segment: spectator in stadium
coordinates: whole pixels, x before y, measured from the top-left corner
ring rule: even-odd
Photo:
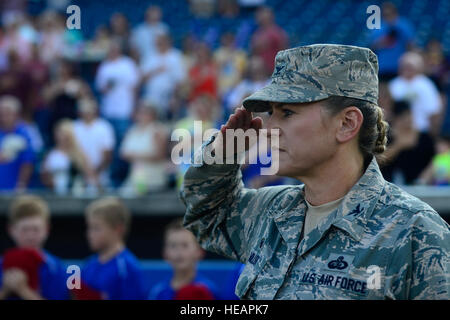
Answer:
[[[45,86],[49,79],[49,65],[44,62],[41,58],[39,52],[39,48],[37,44],[34,44],[32,48],[32,53],[30,61],[26,64],[25,69],[29,72],[31,80],[30,107],[30,116],[29,120],[31,120],[31,117],[38,120],[43,117],[47,117],[49,116],[41,111],[45,109],[45,103],[44,98],[42,94]],[[40,127],[41,131],[45,130],[46,128]]]
[[[9,209],[8,224],[8,232],[16,248],[7,250],[0,263],[0,299],[40,300],[44,299],[61,300],[70,298],[66,283],[67,275],[65,266],[59,259],[43,248],[49,235],[50,225],[50,211],[45,201],[34,195],[22,195],[15,199]]]
[[[74,122],[74,133],[76,141],[80,148],[87,158],[89,165],[95,172],[95,179],[102,188],[109,187],[110,183],[108,173],[112,158],[112,154],[115,143],[115,138],[112,126],[105,120],[98,117],[97,103],[94,99],[85,98],[78,101],[78,107],[80,118]],[[95,185],[89,184],[87,186],[95,192]]]
[[[222,96],[226,94],[241,81],[246,67],[247,59],[246,53],[242,50],[236,48],[234,34],[226,31],[221,38],[221,45],[214,53],[214,59],[218,65],[219,73],[218,83],[219,89],[219,94]]]
[[[0,99],[0,185],[0,191],[22,191],[26,189],[28,185],[33,169],[35,159],[35,155],[33,151],[30,138],[23,124],[19,120],[20,110],[21,106],[19,100],[12,96],[1,96]]]
[[[427,44],[424,55],[425,67],[425,74],[434,82],[441,94],[450,83],[450,59],[446,57],[441,44],[438,40],[432,38]]]
[[[448,133],[440,136],[436,143],[437,154],[433,158],[429,165],[424,171],[421,175],[418,182],[422,184],[441,185],[450,185],[450,134]]]
[[[218,94],[217,90],[218,72],[217,66],[213,59],[210,47],[205,42],[200,42],[196,44],[195,60],[194,65],[190,68],[188,81],[190,88],[189,101],[193,101],[199,96],[203,94],[208,94],[216,98]]]
[[[196,37],[192,34],[187,34],[183,39],[182,43],[182,47],[183,59],[185,67],[186,70],[190,70],[191,68],[195,63],[196,59],[195,54],[196,56],[197,41]]]
[[[121,50],[123,52],[126,54],[130,53],[129,43],[129,39],[130,33],[128,20],[125,15],[119,12],[116,12],[111,16],[110,21],[110,27],[112,40],[119,44],[120,44]]]
[[[374,29],[369,35],[369,46],[378,56],[380,81],[388,81],[394,78],[397,74],[399,66],[399,59],[407,50],[413,48],[414,34],[414,29],[407,19],[399,16],[396,6],[390,2],[384,2],[382,8],[382,16],[380,29]]]
[[[139,52],[140,61],[146,60],[154,54],[155,54],[157,50],[156,45],[156,41],[159,35],[165,34],[169,34],[169,28],[165,23],[161,21],[162,17],[162,13],[161,9],[157,6],[152,5],[148,7],[145,13],[145,22],[139,25],[132,31],[131,40],[131,46]]]
[[[37,121],[40,128],[46,128],[42,130],[44,137],[49,142],[49,146],[54,146],[53,136],[52,135],[58,122],[63,119],[70,119],[75,120],[78,114],[77,109],[77,100],[86,96],[90,93],[90,89],[87,84],[77,74],[75,64],[74,64],[67,60],[60,60],[52,65],[56,70],[55,74],[46,85],[43,92],[43,96],[47,106],[49,115],[48,120],[44,110],[44,117]]]
[[[288,37],[285,31],[276,24],[274,14],[271,8],[262,5],[255,13],[255,17],[258,27],[252,36],[251,41],[251,53],[262,58],[267,76],[271,73],[274,68],[274,62],[276,54],[281,50],[288,48]]]
[[[216,0],[189,0],[189,10],[194,16],[196,21],[197,20],[208,19],[212,17],[215,13],[216,5]]]
[[[114,40],[111,44],[107,59],[100,64],[95,81],[97,89],[101,92],[101,115],[111,122],[114,128],[119,140],[123,137],[130,124],[133,108],[135,101],[135,91],[138,83],[139,71],[133,60],[123,54],[120,43]]]
[[[94,201],[87,208],[85,212],[87,227],[87,236],[90,248],[95,254],[88,259],[81,270],[81,290],[72,290],[77,299],[129,300],[141,300],[146,298],[148,288],[144,288],[144,279],[138,259],[125,245],[125,239],[131,223],[131,215],[129,211],[121,201],[111,197]]]
[[[47,63],[51,63],[56,60],[64,57],[65,42],[64,36],[66,29],[65,22],[61,15],[54,11],[48,10],[39,16],[40,45],[40,53],[43,61]]]
[[[381,172],[386,180],[401,185],[415,183],[419,176],[433,158],[435,152],[434,139],[426,132],[420,132],[414,127],[412,110],[409,103],[405,101],[394,102],[392,110],[393,116],[390,129],[388,136],[388,144],[384,158],[384,164],[381,168]]]
[[[23,13],[16,13],[4,18],[2,27],[4,34],[2,41],[2,45],[4,52],[15,51],[20,61],[20,63],[24,64],[30,59],[31,53],[31,49],[32,41],[34,41],[33,37],[26,36],[35,33],[26,20]]]
[[[131,124],[134,105],[136,97],[136,92],[139,81],[139,71],[138,67],[132,59],[124,55],[122,51],[121,44],[114,40],[111,44],[107,59],[101,63],[95,79],[96,87],[101,92],[101,116],[110,122],[114,130],[114,133],[117,140],[117,144],[113,151],[113,161],[111,171],[112,182],[114,186],[120,185],[125,177],[127,169],[126,163],[122,162],[119,156],[118,147]]]
[[[8,66],[8,59],[7,55],[9,50],[7,47],[7,45],[5,37],[5,30],[2,28],[0,28],[0,72],[6,70]]]
[[[74,186],[74,181],[77,177],[81,177],[91,185],[98,185],[97,177],[94,171],[89,164],[87,157],[81,150],[75,138],[73,128],[73,124],[71,120],[66,119],[60,121],[57,125],[54,133],[55,137],[54,139],[56,143],[54,148],[49,151],[44,160],[41,171],[41,178],[44,184],[49,187],[58,194],[67,194],[70,188]]]
[[[441,98],[437,89],[433,82],[423,74],[424,68],[424,62],[422,56],[415,52],[406,52],[400,59],[399,76],[390,81],[389,88],[391,94],[394,100],[406,100],[410,103],[413,119],[414,128],[421,132],[429,132],[437,136],[442,119],[442,103]]]
[[[150,104],[142,101],[135,115],[135,123],[126,134],[120,149],[120,153],[123,158],[131,164],[130,172],[123,186],[123,193],[132,195],[143,194],[155,190],[163,189],[167,184],[167,172],[166,174],[169,135],[169,131],[165,124],[158,120],[158,112],[156,108]]]
[[[391,122],[393,117],[392,112],[393,114],[393,110],[392,110],[394,102],[389,90],[388,82],[383,82],[379,83],[379,91],[378,104],[383,110],[385,118],[387,122]]]
[[[151,300],[212,300],[219,299],[220,295],[212,282],[200,274],[197,270],[197,264],[204,256],[204,252],[191,232],[185,229],[182,224],[182,219],[176,219],[167,225],[164,234],[164,241],[163,254],[164,260],[170,264],[173,270],[173,276],[158,283],[152,288],[148,297]]]
[[[186,72],[181,52],[173,47],[169,34],[160,34],[156,40],[156,51],[153,55],[149,56],[142,61],[141,72],[142,76],[141,81],[143,85],[143,98],[154,105],[158,110],[159,115],[164,119],[167,119],[169,110],[169,102],[175,90],[180,83],[186,79]]]
[[[15,51],[9,51],[9,66],[7,70],[0,73],[0,96],[5,95],[9,95],[17,98],[20,103],[20,112],[21,126],[24,128],[31,140],[33,151],[37,153],[41,150],[43,146],[42,137],[33,121],[34,117],[36,103],[39,98],[39,94],[36,90],[38,86],[35,80],[35,64],[31,59],[26,63],[22,62]]]
[[[236,0],[218,0],[217,3],[217,13],[220,15],[221,19],[235,19],[239,17],[240,9],[240,8]]]
[[[104,25],[101,25],[96,29],[95,34],[93,39],[87,41],[85,47],[84,52],[85,56],[89,59],[99,60],[103,60],[106,56],[110,47],[112,39],[111,34],[108,28]]]

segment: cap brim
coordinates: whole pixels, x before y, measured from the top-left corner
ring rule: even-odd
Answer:
[[[248,111],[255,112],[264,112],[271,109],[269,102],[288,103],[305,103],[317,101],[325,99],[329,97],[329,95],[319,90],[305,87],[276,84],[269,84],[269,85],[257,91],[248,97],[243,101],[243,105]]]

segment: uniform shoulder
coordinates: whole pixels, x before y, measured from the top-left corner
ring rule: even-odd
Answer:
[[[379,202],[385,206],[392,207],[396,207],[402,209],[410,214],[427,211],[428,212],[436,212],[433,208],[425,202],[407,192],[396,185],[392,183],[387,182],[385,187],[380,197]]]
[[[416,197],[410,194],[394,184],[387,182],[385,187],[379,199],[379,203],[383,209],[392,209],[387,211],[389,211],[400,217],[404,222],[412,227],[418,226],[419,227],[425,227],[426,230],[437,230],[447,232],[449,231],[449,226],[441,216],[428,204]]]

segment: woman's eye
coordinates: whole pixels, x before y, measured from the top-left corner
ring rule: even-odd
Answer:
[[[287,117],[291,116],[294,112],[291,111],[287,109],[283,109],[282,112],[283,110],[283,114],[286,118]]]
[[[271,111],[267,111],[267,113],[270,117],[273,113],[272,109]]]

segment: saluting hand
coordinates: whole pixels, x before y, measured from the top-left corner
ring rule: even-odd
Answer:
[[[244,107],[240,107],[230,116],[228,120],[225,124],[221,126],[220,131],[222,135],[223,139],[216,139],[213,144],[214,144],[214,150],[217,150],[218,148],[222,148],[223,152],[222,154],[225,155],[226,149],[226,130],[229,129],[237,130],[238,129],[242,129],[245,133],[247,130],[254,129],[257,135],[262,127],[263,123],[262,118],[258,117],[253,118],[252,112],[247,111]],[[245,145],[245,151],[247,151],[250,147],[248,138],[246,138]],[[234,143],[234,153],[237,154],[237,143]]]

